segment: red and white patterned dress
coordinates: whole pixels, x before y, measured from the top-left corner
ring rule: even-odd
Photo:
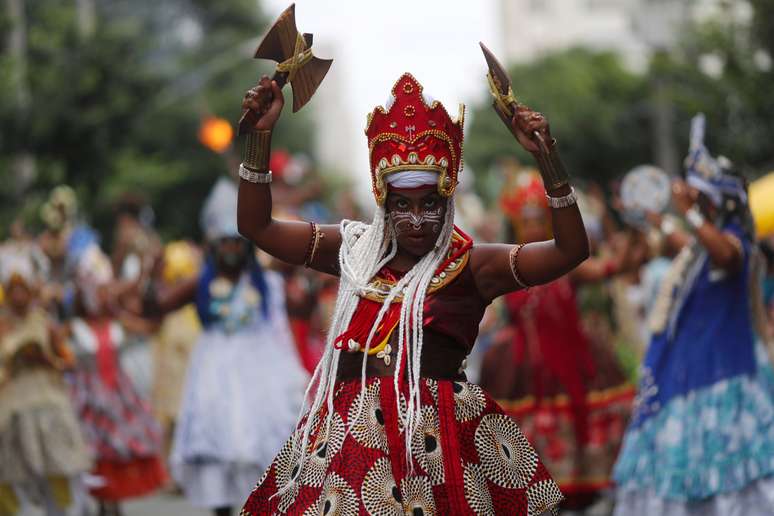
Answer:
[[[520,426],[539,452],[550,472],[566,496],[563,508],[576,510],[591,505],[603,490],[612,486],[611,471],[626,429],[635,391],[617,360],[610,340],[589,337],[583,329],[574,286],[566,276],[550,283],[506,295],[505,302],[511,322],[512,339],[494,345],[486,352],[481,369],[481,384]]]
[[[368,356],[366,389],[361,391],[361,353],[341,352],[330,430],[326,431],[326,409],[313,419],[308,458],[299,471],[298,451],[293,447],[294,435],[288,440],[244,506],[241,515],[250,516],[282,514],[306,515],[535,515],[554,510],[563,496],[515,422],[479,387],[466,381],[461,364],[472,348],[487,301],[478,293],[468,262],[472,241],[460,232],[455,233],[449,257],[432,280],[425,303],[420,397],[422,420],[411,440],[412,464],[408,465],[404,430],[398,416],[397,403],[409,398],[405,380],[401,384],[400,393],[395,392],[393,377],[397,346],[390,346],[384,354]],[[349,328],[363,322],[359,314],[375,313],[381,303],[379,299],[363,298]],[[399,311],[400,301],[396,302],[377,333],[391,343],[393,311]],[[388,284],[397,280],[400,274],[386,267],[373,281]],[[364,410],[356,424],[347,430],[363,398]],[[297,479],[283,495],[276,492],[297,475]]]
[[[127,375],[121,370],[118,356],[119,348],[124,338],[123,328],[114,320],[91,321],[76,318],[71,323],[71,344],[77,359],[77,367],[71,376],[73,401],[88,442],[95,455],[96,463],[93,473],[103,481],[103,486],[92,489],[91,494],[100,500],[117,501],[149,494],[162,486],[167,480],[166,472],[161,457],[161,433],[145,400],[140,397]]]

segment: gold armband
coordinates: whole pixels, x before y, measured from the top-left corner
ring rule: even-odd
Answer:
[[[271,150],[271,137],[272,131],[268,130],[261,130],[248,133],[246,137],[243,152],[243,165],[252,171],[262,173],[268,172]]]

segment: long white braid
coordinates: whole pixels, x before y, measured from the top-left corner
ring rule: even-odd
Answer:
[[[339,254],[340,284],[324,353],[313,374],[304,396],[304,402],[297,420],[297,425],[303,431],[295,433],[293,445],[299,464],[297,475],[271,497],[281,495],[289,490],[301,474],[308,455],[307,450],[316,417],[325,402],[327,410],[326,433],[330,430],[334,410],[333,403],[338,363],[341,351],[333,346],[335,339],[347,330],[358,305],[361,295],[374,290],[368,283],[397,253],[397,244],[393,228],[385,223],[386,219],[384,208],[379,206],[371,224],[346,220],[342,221],[340,228],[342,242]],[[399,381],[405,342],[411,344],[407,368],[408,372],[409,400],[405,415],[400,400],[400,394],[396,395],[397,411],[405,429],[408,464],[413,464],[411,460],[411,434],[421,422],[420,385],[420,372],[422,341],[422,316],[426,291],[435,272],[446,257],[453,232],[454,206],[453,199],[449,199],[444,223],[433,250],[426,255],[391,288],[384,301],[366,341],[362,343],[363,359],[361,374],[361,390],[366,388],[366,363],[371,342],[379,325],[393,300],[402,293],[403,299],[398,330],[398,357],[395,368],[394,379],[395,392],[399,394]],[[365,398],[361,396],[355,417],[346,425],[351,429],[362,414]],[[317,385],[313,400],[309,405],[310,392]]]

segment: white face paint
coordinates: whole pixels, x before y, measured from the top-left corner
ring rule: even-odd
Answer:
[[[425,224],[431,224],[431,229],[434,234],[438,234],[441,230],[443,219],[443,206],[440,205],[434,209],[424,211],[418,215],[408,210],[399,210],[395,209],[389,212],[389,219],[397,236],[410,231],[421,231]]]

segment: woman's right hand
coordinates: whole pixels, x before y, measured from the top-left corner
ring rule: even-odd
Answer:
[[[264,75],[259,81],[258,85],[246,92],[242,105],[243,109],[247,109],[253,112],[257,121],[252,129],[256,131],[265,130],[272,130],[277,121],[280,116],[284,103],[284,97],[280,88],[275,81],[270,80],[268,76]]]

